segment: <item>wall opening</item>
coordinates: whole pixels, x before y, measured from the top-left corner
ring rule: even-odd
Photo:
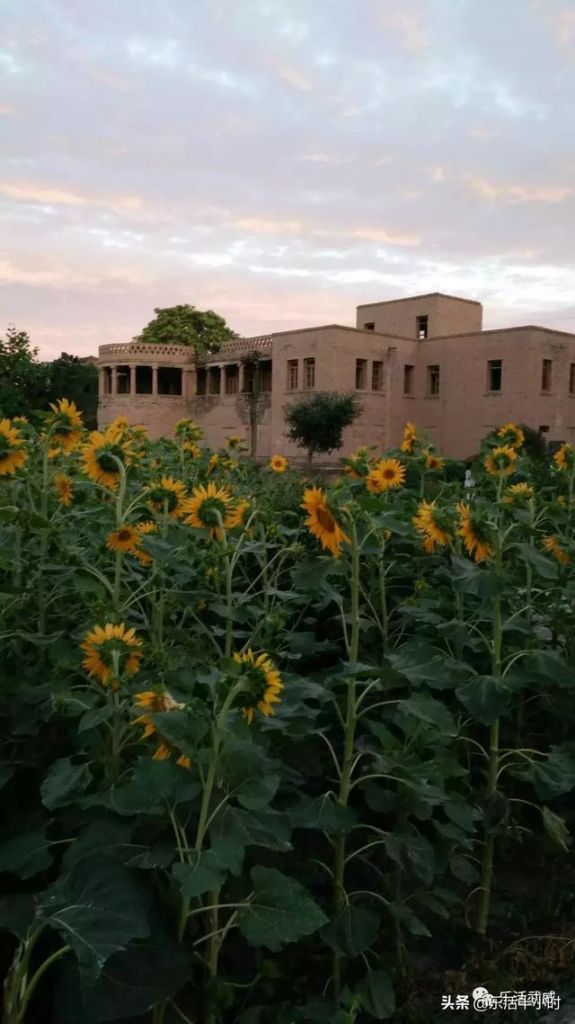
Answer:
[[[225,367],[225,394],[230,395],[237,394],[239,387],[239,366],[236,364],[230,364]]]
[[[404,364],[404,374],[403,389],[404,395],[413,395],[414,373],[414,366],[409,364]]]
[[[373,322],[368,322],[363,324],[364,331],[365,330],[375,331],[375,323]]]
[[[262,360],[259,364],[259,387],[262,392],[271,392],[272,388],[272,360]]]
[[[196,394],[200,396],[206,396],[207,371],[205,367],[198,367],[196,375]]]
[[[502,389],[502,360],[490,360],[487,365],[488,369],[487,389],[491,392],[500,392]]]
[[[363,359],[356,359],[355,378],[355,386],[356,390],[362,390],[366,389],[367,383],[367,360]]]
[[[544,392],[550,392],[552,384],[552,359],[542,359],[541,390]]]
[[[422,315],[416,317],[416,335],[419,340],[425,340],[428,336],[428,315]]]
[[[105,366],[103,372],[103,394],[108,395],[112,393],[112,370],[110,366]]]
[[[163,395],[178,396],[182,395],[182,370],[178,367],[158,367],[157,375],[158,381],[158,394]]]
[[[117,375],[117,394],[130,394],[130,367],[126,365],[117,366],[116,377]]]
[[[439,395],[440,387],[440,369],[439,365],[436,364],[427,366],[427,391],[429,396],[435,396]]]
[[[291,359],[287,361],[287,378],[286,385],[288,391],[294,391],[298,389],[298,359]]]
[[[136,366],[136,394],[152,394],[153,390],[153,372],[151,366]]]
[[[312,357],[304,359],[304,387],[307,389],[313,389],[315,386],[315,358]]]
[[[208,393],[211,395],[220,395],[221,389],[221,367],[217,366],[211,366],[208,371]]]
[[[570,363],[569,380],[569,393],[573,395],[575,392],[575,363]]]
[[[383,361],[373,361],[372,366],[372,390],[377,391],[383,390]]]
[[[244,362],[244,371],[242,393],[253,393],[254,387],[255,365],[253,361]]]

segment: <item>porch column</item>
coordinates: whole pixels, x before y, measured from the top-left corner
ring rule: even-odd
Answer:
[[[129,379],[130,383],[129,392],[132,397],[136,394],[136,367],[131,365],[129,369]]]
[[[118,392],[117,389],[117,366],[113,366],[111,369],[111,374],[112,378],[111,385],[111,391],[112,395],[116,396]]]
[[[157,366],[152,366],[152,395],[157,397],[158,391],[158,370]]]

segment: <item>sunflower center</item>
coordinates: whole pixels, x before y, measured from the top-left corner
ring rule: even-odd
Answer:
[[[109,451],[98,452],[96,457],[99,466],[102,471],[109,473],[118,473],[118,467],[114,457],[118,457],[115,452]]]
[[[334,519],[328,509],[320,505],[316,512],[317,519],[324,530],[331,533],[335,532],[336,524]]]
[[[395,470],[392,468],[387,468],[383,470],[382,474],[383,478],[387,480],[391,480],[395,478]]]
[[[122,542],[130,540],[132,537],[132,532],[128,529],[120,529],[118,533],[118,540]]]
[[[203,501],[198,509],[198,518],[205,524],[209,526],[218,526],[225,517],[227,512],[226,504],[221,500],[217,498],[208,498]]]

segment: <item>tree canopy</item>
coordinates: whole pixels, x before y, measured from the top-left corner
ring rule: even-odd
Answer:
[[[218,351],[223,344],[236,336],[223,318],[211,310],[201,311],[188,304],[181,304],[176,306],[154,309],[155,316],[134,340],[143,343],[175,344],[184,345],[194,348],[199,355],[210,354]]]
[[[318,392],[298,400],[284,410],[284,417],[289,428],[287,437],[307,452],[308,466],[311,466],[314,453],[327,453],[341,448],[343,430],[352,424],[361,412],[361,407],[358,397],[354,394]]]

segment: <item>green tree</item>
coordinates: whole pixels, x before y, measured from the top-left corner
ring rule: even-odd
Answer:
[[[223,318],[211,310],[201,311],[188,304],[162,308],[155,308],[155,318],[149,322],[140,335],[133,338],[137,342],[186,345],[194,348],[199,355],[210,354],[218,351],[223,343],[237,337]]]
[[[63,353],[59,358],[45,365],[48,389],[47,402],[54,402],[63,397],[67,398],[74,402],[83,415],[85,425],[90,429],[95,429],[97,424],[98,386],[98,370],[94,364],[83,360],[76,356]]]
[[[9,324],[4,336],[0,338],[0,415],[6,417],[21,415],[29,417],[36,411],[44,407],[46,402],[47,388],[45,365],[36,361],[38,350],[32,346],[29,336],[25,331],[17,329],[15,325]]]
[[[314,453],[328,453],[341,447],[343,430],[352,424],[361,412],[361,406],[357,396],[353,394],[320,392],[305,397],[284,409],[284,418],[289,428],[287,437],[306,450],[308,472],[311,468]]]

